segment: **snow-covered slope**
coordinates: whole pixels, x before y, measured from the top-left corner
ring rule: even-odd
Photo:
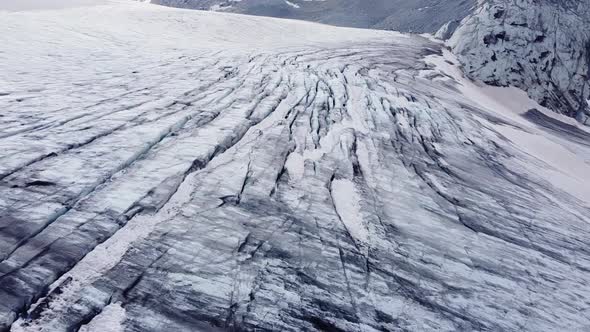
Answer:
[[[484,2],[461,26],[450,41],[450,45],[458,56],[470,76],[497,85],[510,85],[520,87],[528,91],[531,97],[557,112],[578,118],[579,121],[590,125],[590,48],[590,0],[494,0]]]
[[[151,0],[153,3],[176,7],[206,10],[214,10],[266,16],[305,20],[340,26],[419,32],[436,32],[443,24],[453,20],[459,21],[470,13],[476,4],[475,0],[362,0]]]
[[[32,11],[58,9],[96,5],[99,4],[104,4],[109,2],[112,0],[53,0],[49,1],[43,0],[5,0],[0,3],[0,11]]]
[[[391,32],[347,29],[304,22],[175,9],[139,3],[122,2],[99,6],[32,12],[0,13],[0,331],[209,331],[214,330],[511,331],[586,330],[590,325],[590,251],[590,131],[539,106],[519,90],[488,87],[463,79],[455,60],[439,43],[422,37]]]

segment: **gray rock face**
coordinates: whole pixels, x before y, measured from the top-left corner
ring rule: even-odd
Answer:
[[[475,5],[475,0],[449,0],[445,1],[435,0],[330,0],[246,0],[238,1],[216,0],[152,0],[153,3],[169,6],[207,10],[212,9],[228,11],[253,15],[257,15],[305,20],[340,26],[380,29],[421,33],[425,32],[434,33],[444,24],[450,21],[459,21],[469,14]]]
[[[497,1],[485,1],[475,13],[466,19],[450,41],[450,45],[458,56],[469,76],[496,85],[513,85],[526,90],[530,96],[544,105],[559,113],[578,118],[581,122],[588,123],[590,90],[590,0],[546,0],[542,1],[526,0]]]
[[[460,21],[454,20],[446,23],[435,33],[434,37],[440,40],[446,41],[446,40],[450,39],[460,24]]]
[[[588,163],[590,132],[533,110],[523,116],[483,102],[480,88],[460,78],[454,58],[442,56],[443,45],[422,37],[389,32],[339,28],[302,22],[118,3],[107,6],[46,12],[0,14],[0,27],[12,33],[0,33],[0,68],[10,88],[0,94],[0,331],[31,331],[514,331],[589,330],[590,298],[590,221]],[[550,147],[557,160],[535,152],[536,146]]]

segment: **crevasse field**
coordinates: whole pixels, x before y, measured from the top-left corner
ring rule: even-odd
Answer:
[[[288,20],[176,9],[122,0],[118,1],[4,4],[0,13],[0,331],[209,331],[213,330],[476,331],[585,331],[590,323],[590,131],[573,121],[544,109],[513,88],[493,88],[464,78],[455,60],[442,43],[425,36],[345,28]]]

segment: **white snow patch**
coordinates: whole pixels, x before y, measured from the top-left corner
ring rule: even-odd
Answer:
[[[285,0],[285,3],[290,6],[294,8],[299,9],[300,7],[299,5],[294,3],[287,0]]]
[[[120,303],[111,303],[103,309],[101,313],[95,317],[86,325],[81,326],[79,330],[81,332],[121,332],[125,330],[122,324],[124,321],[126,316],[126,312]]]
[[[300,154],[295,152],[290,154],[285,163],[285,166],[291,179],[295,180],[299,180],[303,178],[304,172],[304,166],[305,158]]]
[[[590,165],[585,162],[582,156],[576,154],[570,151],[562,145],[555,142],[546,137],[537,134],[533,134],[507,126],[495,126],[495,129],[515,143],[518,148],[539,160],[542,160],[548,167],[543,167],[538,170],[544,177],[548,181],[560,188],[582,200],[590,204]]]
[[[336,210],[347,230],[354,239],[365,244],[369,242],[369,234],[362,217],[360,203],[360,198],[352,181],[347,179],[337,179],[332,182],[331,189],[331,193]]]

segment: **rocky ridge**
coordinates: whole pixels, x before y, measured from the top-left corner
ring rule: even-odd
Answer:
[[[205,10],[219,10],[238,13],[312,21],[331,25],[422,33],[432,33],[436,31],[446,22],[454,20],[459,21],[470,13],[475,5],[475,0],[373,0],[369,1],[363,0],[245,0],[238,1],[227,0],[152,0],[152,3],[175,7]]]
[[[491,0],[482,2],[477,10],[463,21],[461,25],[450,39],[449,44],[462,63],[468,76],[494,85],[518,87],[527,91],[532,98],[556,112],[575,117],[582,123],[590,124],[590,31],[590,0]]]

